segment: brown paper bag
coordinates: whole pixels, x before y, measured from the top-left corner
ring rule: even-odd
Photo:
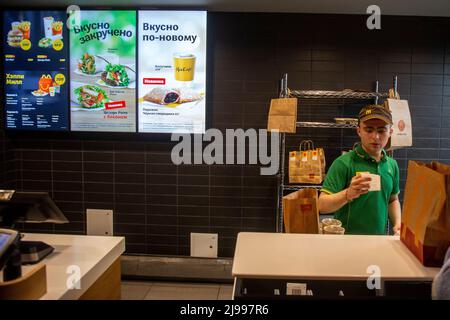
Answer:
[[[315,149],[312,140],[305,140],[301,142],[299,151],[291,151],[289,154],[289,183],[302,183],[319,184],[323,181],[325,174],[325,158],[323,150],[322,148]]]
[[[430,164],[426,164],[414,161],[409,161],[408,166],[408,170],[402,214],[401,233],[401,240],[420,261],[423,265],[433,267],[441,267],[447,249],[450,245],[450,167],[446,165],[436,162]]]
[[[294,192],[283,197],[283,212],[285,231],[287,233],[308,233],[315,234],[319,233],[319,222],[318,199],[318,193],[316,189],[312,188],[306,188]]]
[[[318,152],[319,152],[319,156],[321,165],[322,174],[322,178],[323,180],[325,178],[325,174],[326,162],[324,150],[323,148],[317,148]]]
[[[296,133],[297,109],[297,98],[281,98],[279,99],[272,99],[271,101],[268,119],[268,131],[272,131],[276,130],[280,132],[291,133]]]
[[[387,99],[384,105],[391,111],[393,123],[392,127],[393,131],[392,135],[386,147],[387,150],[393,150],[405,147],[409,147],[412,146],[412,125],[409,107],[407,100],[400,100],[399,95],[395,96],[391,88],[389,94],[391,98]]]

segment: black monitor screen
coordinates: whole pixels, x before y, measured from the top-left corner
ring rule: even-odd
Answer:
[[[11,221],[15,223],[19,222],[34,223],[56,223],[60,224],[69,222],[61,211],[46,192],[15,192],[10,201],[0,201],[0,215],[4,223],[6,221]]]
[[[18,233],[16,231],[12,230],[4,229],[0,229],[0,270],[2,269],[7,259],[9,258],[11,246],[18,237]]]
[[[26,11],[3,11],[4,87],[4,93],[5,125],[7,129],[16,130],[51,131],[67,131],[69,127],[68,96],[68,35],[65,25],[66,11],[40,11],[28,10]]]
[[[6,246],[9,241],[11,235],[2,233],[0,233],[0,257],[6,249]]]

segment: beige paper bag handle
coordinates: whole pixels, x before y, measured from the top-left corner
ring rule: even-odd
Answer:
[[[303,151],[303,147],[305,147],[304,151],[309,150],[314,150],[314,144],[312,140],[305,140],[301,141],[300,145],[300,149],[298,150]]]
[[[400,100],[400,96],[398,92],[396,94],[393,88],[389,89],[388,96],[391,99],[395,99]]]
[[[390,88],[388,92],[388,97],[389,99],[393,99],[400,100],[400,97],[398,91],[397,94],[395,93],[394,89]],[[388,110],[389,110],[388,100],[386,99],[383,104],[384,108]]]

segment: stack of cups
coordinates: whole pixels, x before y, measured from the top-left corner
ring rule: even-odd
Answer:
[[[344,234],[346,229],[342,227],[342,222],[336,219],[327,218],[322,220],[322,228],[323,234]]]

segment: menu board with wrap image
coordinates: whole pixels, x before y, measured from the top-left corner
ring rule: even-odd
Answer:
[[[18,130],[53,131],[64,131],[69,129],[68,116],[68,83],[66,82],[68,69],[68,47],[66,43],[68,36],[65,26],[66,15],[65,11],[16,11],[3,11],[3,42],[4,64],[4,85],[5,125],[7,129]]]
[[[138,17],[139,25],[139,48],[138,63],[139,67],[138,106],[138,131],[156,133],[205,133],[206,87],[206,29],[207,15],[206,11],[150,11],[139,11]]]
[[[82,10],[75,16],[71,16],[70,41],[70,72],[71,80],[70,95],[71,131],[132,132],[136,132],[136,100],[135,96],[136,80],[136,11],[124,11]]]

